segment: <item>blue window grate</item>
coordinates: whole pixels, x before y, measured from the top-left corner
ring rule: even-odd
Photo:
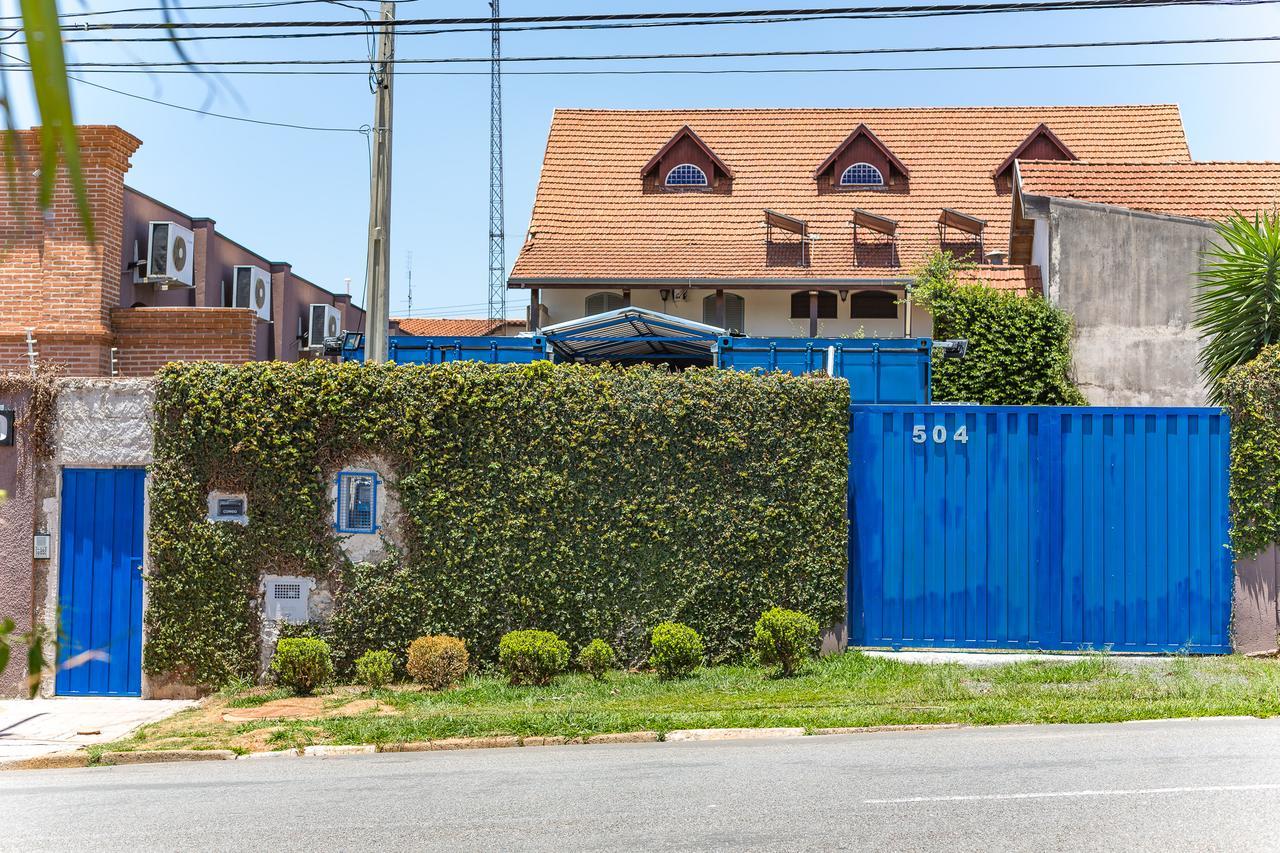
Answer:
[[[341,533],[376,533],[376,502],[378,478],[375,474],[367,472],[340,472],[337,478],[337,508],[336,529]]]
[[[708,182],[705,172],[696,165],[686,163],[675,166],[668,174],[666,180],[666,186],[706,186]]]
[[[880,186],[884,184],[883,176],[877,168],[869,163],[861,162],[852,165],[845,169],[841,176],[840,182],[841,186]]]

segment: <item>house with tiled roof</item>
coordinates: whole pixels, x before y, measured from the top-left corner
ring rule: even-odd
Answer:
[[[391,335],[398,335],[437,337],[459,337],[515,335],[525,331],[525,321],[517,319],[495,320],[480,318],[391,318]]]
[[[1216,241],[1215,224],[1237,212],[1247,215],[1275,210],[1280,201],[1280,163],[1174,161],[1156,164],[1128,159],[1083,158],[1072,162],[1019,161],[1016,165],[1011,210],[1011,263],[1033,265],[1041,270],[1045,295],[1074,316],[1076,335],[1073,344],[1076,381],[1092,403],[1119,405],[1200,405],[1207,400],[1197,363],[1202,344],[1194,319],[1192,300],[1206,253]]]
[[[1190,163],[1190,155],[1176,105],[1109,107],[1021,107],[898,109],[785,109],[650,111],[557,110],[553,118],[529,230],[509,280],[509,288],[529,291],[533,324],[537,328],[632,304],[755,336],[810,336],[814,337],[928,335],[930,318],[908,300],[913,271],[939,248],[974,262],[966,277],[1020,293],[1040,292],[1045,277],[1030,253],[1031,234],[1010,214],[1020,162],[1122,161],[1139,164]],[[1018,241],[1026,243],[1025,257],[1008,258]]]

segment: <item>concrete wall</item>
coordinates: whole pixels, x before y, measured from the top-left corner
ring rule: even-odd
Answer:
[[[1035,247],[1047,257],[1045,283],[1047,297],[1075,317],[1075,380],[1091,404],[1195,406],[1206,404],[1206,393],[1198,371],[1199,334],[1192,326],[1191,300],[1202,262],[1200,254],[1208,248],[1215,232],[1210,224],[1197,220],[1144,213],[1118,207],[1054,199],[1028,199],[1027,211],[1036,221]]]
[[[1271,654],[1280,650],[1280,614],[1277,609],[1280,598],[1280,553],[1274,545],[1259,555],[1236,561],[1232,621],[1232,645],[1236,652],[1247,654]]]
[[[725,293],[735,293],[744,297],[746,334],[758,337],[786,336],[791,337],[807,337],[809,333],[809,319],[790,319],[791,289],[765,290],[734,290],[730,288]],[[898,319],[851,319],[849,301],[837,301],[838,319],[819,320],[819,337],[904,337],[904,305],[898,306]],[[711,290],[687,290],[687,298],[662,300],[658,289],[633,289],[631,293],[631,305],[703,322],[703,298],[715,293]],[[585,303],[588,296],[597,291],[582,289],[547,289],[540,290],[540,300],[547,309],[542,324],[547,325],[580,318],[586,315]],[[920,308],[912,306],[912,336],[929,336],[932,330],[931,317]],[[617,288],[609,292],[622,293]]]
[[[16,412],[15,443],[11,446],[0,446],[0,491],[5,492],[0,502],[0,619],[11,618],[20,634],[31,630],[33,616],[33,577],[32,538],[35,509],[35,471],[27,441],[29,431],[22,419],[26,416],[29,394],[19,393],[0,394],[0,404]],[[23,692],[25,648],[15,647],[10,664],[4,673],[0,673],[0,697],[16,696]]]

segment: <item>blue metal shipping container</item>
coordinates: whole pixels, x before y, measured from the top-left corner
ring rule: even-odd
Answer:
[[[491,363],[528,363],[548,358],[545,338],[539,335],[524,337],[427,337],[396,335],[388,338],[388,360],[398,364],[435,364],[463,360],[473,360]],[[364,350],[362,345],[359,349],[343,351],[343,359],[363,362]]]
[[[852,407],[849,449],[849,620],[851,645],[1072,650],[1086,648],[1133,652],[1228,653],[1233,580],[1232,557],[1228,547],[1228,418],[1218,409],[1192,409],[940,406]]]
[[[717,363],[720,367],[747,371],[758,368],[801,374],[824,370],[849,381],[852,402],[856,404],[918,404],[930,402],[931,361],[933,341],[929,339],[838,339],[721,337],[718,343]]]

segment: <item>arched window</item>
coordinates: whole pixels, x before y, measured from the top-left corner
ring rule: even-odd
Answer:
[[[593,315],[624,308],[624,298],[619,294],[611,292],[598,292],[590,295],[586,298],[585,309],[587,315]]]
[[[837,319],[837,298],[835,293],[830,291],[817,291],[817,319]],[[809,319],[810,293],[806,290],[791,294],[790,315],[792,319]]]
[[[849,300],[851,307],[851,319],[896,319],[898,315],[897,297],[893,293],[882,291],[864,291],[851,294]]]
[[[840,186],[881,186],[885,183],[881,172],[874,166],[865,162],[857,162],[845,169],[841,176],[840,181]]]
[[[723,327],[732,332],[742,334],[745,330],[745,301],[742,296],[730,293],[724,293],[725,315]],[[703,298],[703,322],[709,325],[720,326],[717,314],[717,299],[715,294],[711,294]]]
[[[707,174],[695,164],[683,163],[674,167],[668,172],[665,182],[667,187],[682,186],[708,186]]]

